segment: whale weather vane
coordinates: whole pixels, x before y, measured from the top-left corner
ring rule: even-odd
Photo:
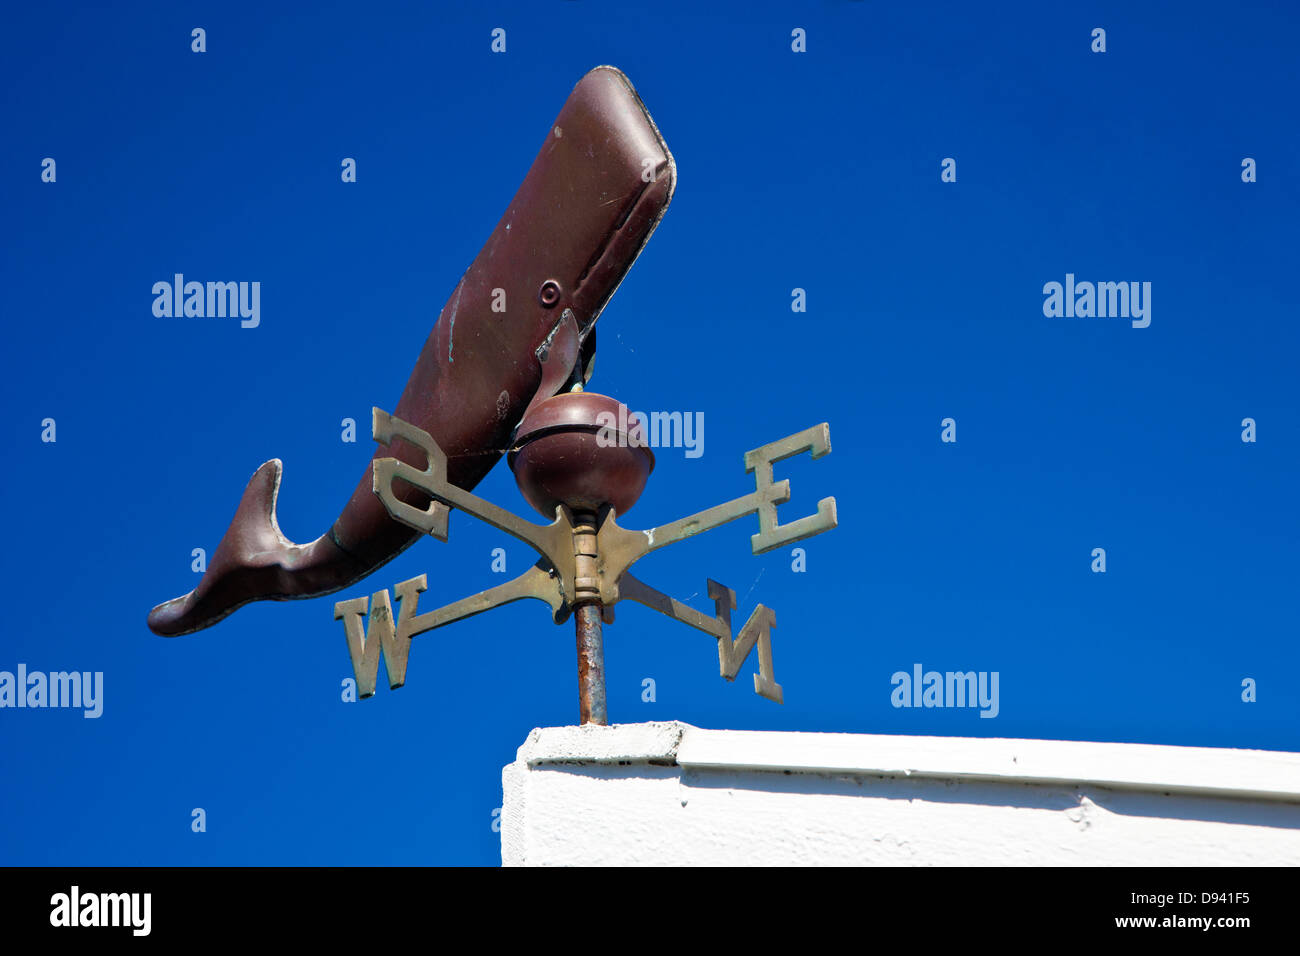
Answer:
[[[625,75],[611,67],[597,67],[576,85],[503,218],[442,309],[392,416],[375,407],[371,431],[380,447],[335,526],[310,544],[296,545],[282,534],[275,517],[282,467],[276,458],[256,470],[203,577],[193,591],[153,608],[148,623],[153,632],[171,637],[208,628],[250,601],[310,598],[341,590],[363,579],[426,534],[447,542],[449,510],[461,510],[530,545],[541,556],[535,565],[513,580],[420,615],[417,603],[429,585],[425,574],[396,585],[397,617],[388,590],[337,602],[360,697],[374,695],[381,651],[391,687],[403,686],[412,637],[526,597],[548,603],[554,623],[576,620],[581,723],[607,724],[602,628],[621,599],[642,604],[716,638],[722,676],[732,681],[756,648],[755,692],[780,704],[784,694],[773,673],[771,638],[776,616],[760,603],[733,637],[734,591],[710,579],[707,594],[716,606],[712,617],[645,585],[628,570],[638,559],[660,549],[754,513],[759,519],[751,550],[758,555],[833,528],[837,523],[835,498],[821,499],[815,513],[781,525],[776,510],[792,496],[788,480],[775,480],[773,463],[809,451],[814,459],[831,452],[826,422],[745,453],[745,470],[754,475],[755,491],[659,527],[635,531],[617,523],[640,497],[655,463],[640,421],[615,399],[585,390],[594,361],[597,318],[665,213],[675,188],[676,166],[666,144]],[[471,493],[500,458],[504,448],[522,496],[551,523],[537,525]]]

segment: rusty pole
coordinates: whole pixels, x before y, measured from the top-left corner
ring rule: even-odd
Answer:
[[[588,604],[575,609],[575,623],[578,663],[580,706],[580,719],[583,724],[589,723],[604,726],[608,723],[604,674],[601,608],[599,604]]]
[[[573,542],[575,558],[575,627],[578,661],[580,722],[604,726],[608,724],[604,670],[602,621],[598,571],[599,561],[596,539],[597,515],[590,511],[574,511]]]

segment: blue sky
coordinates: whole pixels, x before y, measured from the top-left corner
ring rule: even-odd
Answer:
[[[194,587],[191,548],[215,549],[250,474],[271,456],[285,461],[278,520],[290,539],[309,542],[331,524],[370,457],[369,408],[392,409],[430,325],[511,198],[570,89],[588,68],[609,62],[629,74],[676,157],[679,186],[666,218],[602,317],[594,388],[639,409],[703,412],[704,455],[667,448],[627,525],[648,528],[751,490],[744,451],[828,420],[834,453],[777,465],[795,491],[785,521],[836,495],[841,527],[806,543],[807,572],[793,572],[789,549],[752,557],[749,519],[645,559],[639,577],[703,610],[706,576],[735,588],[742,620],[759,601],[775,609],[774,656],[784,707],[751,693],[752,658],[733,685],[720,679],[712,640],[638,606],[622,606],[605,639],[611,721],[676,719],[715,728],[1050,738],[1300,750],[1297,621],[1296,157],[1296,13],[1290,4],[729,4],[524,4],[168,4],[14,6],[0,40],[6,148],[0,155],[3,442],[7,542],[0,566],[13,612],[0,640],[0,669],[103,671],[104,713],[0,708],[0,862],[29,864],[497,863],[501,771],[531,728],[576,721],[573,634],[529,601],[415,639],[405,688],[344,704],[339,685],[351,670],[333,599],[250,605],[208,632],[166,641],[145,629],[148,608]],[[449,543],[422,542],[340,599],[430,573],[429,607],[496,584],[491,549],[504,546],[511,575],[533,562],[524,545],[456,514]],[[196,279],[261,281],[261,325],[153,316],[151,286],[179,272]],[[1081,280],[1151,282],[1151,323],[1044,316],[1042,286],[1070,273]],[[1000,710],[891,707],[892,673],[924,669],[999,672]],[[503,462],[476,492],[530,517]],[[358,443],[339,440],[343,417],[362,422]],[[341,158],[357,158],[358,182],[340,182]],[[191,53],[191,28],[207,30],[207,53]],[[507,52],[490,52],[492,28],[507,30]],[[190,832],[194,807],[207,811],[207,833]],[[791,289],[806,289],[807,312],[791,312]],[[940,182],[943,158],[956,159],[957,182]],[[1242,158],[1257,161],[1258,182],[1241,181]],[[957,421],[957,443],[939,441],[946,417]],[[1106,29],[1106,53],[1090,51],[1093,28]],[[56,159],[56,182],[41,182],[42,158]],[[40,441],[44,418],[56,419],[57,442]],[[791,51],[793,28],[807,31],[807,52]],[[1106,573],[1091,571],[1093,548],[1106,549]],[[1240,440],[1245,417],[1257,421],[1257,442]]]

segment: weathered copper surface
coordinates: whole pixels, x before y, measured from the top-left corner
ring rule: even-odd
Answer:
[[[655,463],[653,453],[641,443],[644,439],[603,422],[627,422],[628,412],[620,402],[607,396],[585,391],[558,394],[532,406],[521,423],[508,461],[523,497],[545,517],[553,517],[561,503],[571,510],[597,511],[608,504],[621,514],[626,513],[639,498]]]
[[[535,397],[545,397],[569,381],[586,379],[594,346],[593,324],[666,211],[677,176],[671,154],[625,76],[612,67],[598,67],[580,80],[553,124],[525,180],[477,258],[458,282],[423,348],[397,406],[396,417],[417,426],[446,452],[446,478],[461,489],[473,489],[506,450],[514,427]],[[305,546],[292,543],[278,529],[275,512],[282,465],[277,458],[260,467],[249,482],[231,523],[196,590],[152,609],[148,625],[157,633],[173,637],[212,625],[248,601],[315,597],[350,585],[393,558],[427,530],[393,518],[374,492],[378,478],[373,460],[331,531]],[[376,455],[420,468],[424,453],[400,436]],[[429,498],[413,488],[392,493],[410,508],[428,511]],[[496,289],[504,290],[506,312],[493,312]]]

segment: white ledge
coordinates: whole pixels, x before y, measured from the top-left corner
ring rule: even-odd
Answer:
[[[572,763],[675,763],[683,732],[689,730],[698,732],[697,728],[678,722],[646,722],[646,723],[605,726],[589,725],[534,729],[517,752],[517,759],[530,766]]]
[[[873,865],[1140,866],[1300,865],[1300,754],[1194,747],[1037,740],[706,730],[676,722],[535,729],[503,772],[502,859],[506,865]]]
[[[518,759],[531,767],[549,764],[618,764],[641,763],[727,770],[978,780],[1033,784],[1088,784],[1110,788],[1300,803],[1300,753],[1138,744],[1014,739],[709,730],[674,721],[637,724],[534,729],[518,752]]]

